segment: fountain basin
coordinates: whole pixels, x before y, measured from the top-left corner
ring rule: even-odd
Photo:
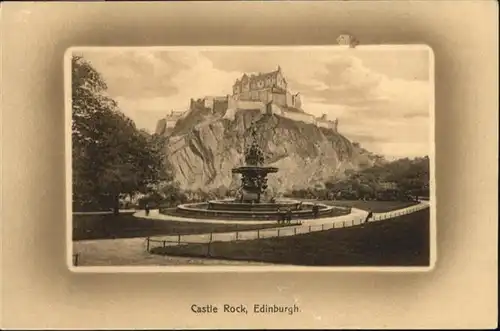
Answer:
[[[180,205],[174,210],[172,215],[192,218],[202,218],[226,220],[250,220],[254,221],[259,220],[265,221],[272,220],[281,220],[288,210],[284,209],[278,210],[279,203],[273,207],[271,203],[265,205],[271,210],[249,209],[251,204],[239,203],[231,203],[224,199],[219,201],[213,201],[206,203],[193,203]],[[304,202],[301,209],[292,209],[291,214],[292,220],[301,219],[309,219],[314,218],[313,208],[314,204]],[[317,218],[330,217],[346,214],[345,210],[332,206],[320,204],[316,204],[319,208]],[[222,209],[209,209],[209,204],[215,202],[217,205],[222,204],[222,208],[229,206],[237,205],[242,208],[246,208],[244,210]],[[296,203],[301,203],[291,199],[287,205],[292,205]],[[173,211],[161,210],[162,213],[167,215]],[[261,204],[253,204],[254,208]]]
[[[299,200],[279,200],[273,203],[269,202],[262,202],[253,204],[232,199],[226,200],[213,200],[208,202],[207,209],[213,210],[234,211],[278,211],[279,208],[282,212],[283,211],[289,208],[293,210],[297,210],[301,204]]]

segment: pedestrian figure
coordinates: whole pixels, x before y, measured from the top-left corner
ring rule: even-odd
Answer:
[[[292,223],[291,222],[292,217],[292,213],[291,208],[288,208],[287,212],[287,216],[286,219],[288,224]]]
[[[312,209],[314,218],[317,218],[318,217],[319,209],[318,205],[316,204],[314,204]]]
[[[286,221],[286,212],[284,211],[280,211],[280,218],[282,223],[284,224]]]
[[[367,223],[369,219],[373,217],[373,214],[371,210],[370,210],[364,222],[365,223]]]
[[[150,210],[149,205],[147,202],[145,205],[145,212],[146,216],[149,216],[149,212]]]

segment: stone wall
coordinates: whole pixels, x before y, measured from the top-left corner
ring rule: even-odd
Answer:
[[[319,127],[321,127],[329,129],[335,130],[335,122],[326,120],[316,119],[316,125]]]
[[[289,111],[283,111],[281,116],[297,121],[301,121],[308,124],[315,124],[315,120],[314,116],[306,113],[297,112]]]
[[[286,93],[286,104],[292,106],[293,106],[294,102],[293,104],[293,98],[292,94],[288,91]]]
[[[155,131],[156,134],[163,135],[165,133],[166,125],[166,120],[165,118],[158,120],[157,125]]]
[[[278,115],[282,115],[283,110],[282,109],[282,108],[277,105],[273,103],[268,103],[266,106],[266,110],[267,114],[271,114],[270,115],[274,114]]]
[[[208,96],[201,99],[190,99],[190,111],[203,109],[209,110],[214,114],[218,114],[226,118],[233,118],[235,111],[239,109],[244,110],[258,110],[263,114],[274,114],[288,118],[292,120],[311,124],[337,132],[338,130],[338,120],[332,121],[328,120],[326,114],[317,118],[310,114],[300,111],[301,107],[300,94],[282,93],[271,92],[270,90],[262,90],[253,93],[254,100],[241,100],[242,94],[237,95],[217,96]],[[185,116],[187,112],[173,112],[158,121],[155,132],[159,134],[167,134],[176,124],[179,119]],[[290,101],[295,111],[287,110],[286,106],[290,107]]]
[[[213,109],[214,107],[214,98],[210,97],[207,97],[203,99],[204,103],[204,107],[206,108]]]
[[[165,127],[167,128],[171,128],[175,127],[176,124],[179,119],[180,118],[170,118],[172,119],[166,118],[165,125],[166,123]]]
[[[281,106],[285,106],[287,105],[286,94],[274,93],[272,95],[272,101],[278,105]]]
[[[247,101],[235,100],[230,102],[229,103],[229,108],[232,109],[259,109],[263,114],[266,110],[266,105],[264,102],[258,101]]]
[[[228,99],[227,97],[223,99],[214,99],[213,107],[213,111],[214,113],[223,114],[228,108]]]

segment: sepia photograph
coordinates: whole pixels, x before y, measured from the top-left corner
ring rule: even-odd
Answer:
[[[109,266],[114,271],[152,270],[174,271],[180,268],[237,267],[230,270],[291,270],[299,267],[308,270],[431,270],[436,260],[435,241],[434,124],[434,61],[432,49],[423,45],[350,45],[329,46],[133,47],[75,47],[67,50],[65,58],[65,85],[67,124],[68,209],[67,216],[68,263],[72,271],[101,270]]]

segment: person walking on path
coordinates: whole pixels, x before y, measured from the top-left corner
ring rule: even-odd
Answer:
[[[312,208],[313,213],[313,217],[316,218],[318,217],[319,212],[319,208],[317,204],[314,204]]]
[[[370,209],[364,222],[365,223],[367,223],[369,219],[373,217],[373,213]]]
[[[287,213],[287,215],[286,220],[289,225],[291,222],[292,217],[292,213],[291,208],[288,208]]]
[[[146,201],[145,208],[145,212],[146,216],[149,216],[150,208],[149,209],[149,205]]]

